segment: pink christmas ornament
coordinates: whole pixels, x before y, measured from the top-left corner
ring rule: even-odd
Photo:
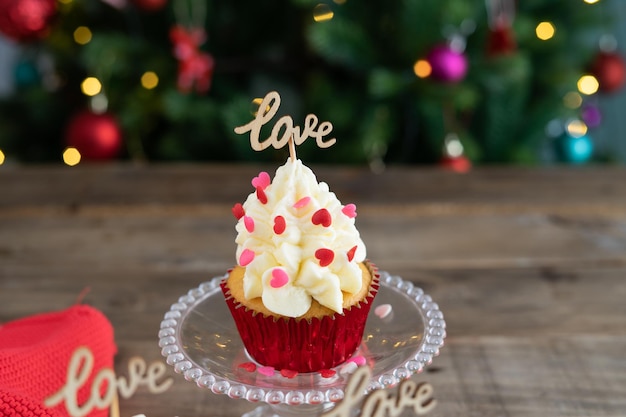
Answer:
[[[437,80],[448,83],[453,83],[461,81],[465,77],[468,67],[467,57],[462,52],[454,50],[454,49],[447,45],[437,45],[428,54],[427,59],[431,66],[432,70],[432,77]]]

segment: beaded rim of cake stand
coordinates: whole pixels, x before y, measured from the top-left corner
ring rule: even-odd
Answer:
[[[166,359],[166,363],[174,367],[175,372],[183,375],[186,380],[194,382],[200,387],[208,389],[217,394],[224,394],[235,399],[245,399],[251,402],[263,402],[273,405],[283,404],[294,405],[334,403],[342,400],[344,395],[343,389],[335,386],[329,388],[317,387],[306,389],[272,388],[255,386],[230,380],[213,374],[194,363],[176,343],[180,332],[180,325],[187,312],[200,300],[220,290],[220,283],[227,275],[216,277],[191,290],[185,295],[179,297],[178,302],[172,304],[161,323],[158,335],[161,353]],[[405,295],[414,303],[422,318],[424,326],[423,339],[419,349],[406,359],[402,365],[372,377],[366,392],[392,387],[415,374],[422,372],[426,366],[432,363],[433,358],[439,354],[439,350],[443,347],[446,334],[446,323],[437,303],[420,288],[396,275],[391,275],[384,271],[379,271],[381,284]]]

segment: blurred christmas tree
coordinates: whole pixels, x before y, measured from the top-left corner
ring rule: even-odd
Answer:
[[[252,99],[277,89],[284,100],[280,112],[291,114],[298,124],[308,112],[332,122],[338,142],[330,153],[305,143],[297,152],[308,161],[360,163],[440,163],[462,172],[472,163],[535,163],[543,159],[542,150],[565,137],[573,139],[554,148],[565,162],[587,162],[592,149],[585,131],[598,120],[593,94],[599,88],[607,92],[618,90],[624,81],[624,63],[610,42],[599,42],[609,29],[605,9],[591,0],[418,0],[362,2],[352,0],[259,2],[246,0],[0,0],[0,31],[20,46],[20,59],[14,66],[14,91],[0,101],[0,149],[6,156],[26,162],[57,161],[68,146],[76,147],[84,159],[189,160],[246,160],[283,157],[282,151],[254,154],[245,138],[233,134],[233,128],[251,120]]]

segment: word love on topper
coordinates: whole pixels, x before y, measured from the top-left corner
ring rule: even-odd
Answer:
[[[431,384],[425,383],[417,383],[408,379],[400,384],[396,394],[387,390],[376,390],[366,396],[363,402],[359,416],[364,417],[397,417],[401,415],[405,408],[412,408],[416,415],[422,415],[431,411],[436,405],[436,401],[433,396],[434,391]],[[353,409],[358,409],[358,404],[367,388],[372,376],[371,370],[365,366],[361,366],[351,376],[344,391],[344,398],[335,407],[321,415],[321,417],[353,417]]]
[[[119,410],[114,410],[117,406],[118,393],[125,398],[130,398],[140,385],[145,385],[151,393],[155,394],[164,392],[174,383],[172,378],[161,380],[166,372],[166,366],[160,362],[154,362],[147,366],[143,358],[133,357],[129,360],[128,367],[129,374],[127,378],[121,377],[117,378],[113,370],[109,368],[102,368],[93,379],[89,398],[82,404],[78,403],[78,392],[90,377],[94,366],[94,354],[85,346],[75,349],[68,365],[66,383],[58,392],[45,399],[44,403],[45,407],[53,407],[63,402],[69,415],[73,417],[84,417],[94,409],[104,409],[112,406],[111,415],[119,415]]]
[[[277,120],[272,129],[270,136],[262,141],[259,139],[261,128],[271,120],[276,114],[280,106],[281,99],[278,92],[272,91],[267,94],[260,103],[259,108],[254,119],[245,125],[237,127],[233,130],[238,134],[244,134],[250,131],[250,137],[251,147],[256,151],[262,151],[271,145],[276,149],[280,149],[292,141],[297,145],[301,144],[310,137],[315,138],[317,145],[321,148],[328,148],[337,142],[335,138],[324,140],[324,137],[332,131],[333,127],[331,123],[326,120],[318,125],[318,118],[315,114],[310,114],[305,117],[304,127],[294,126],[294,122],[291,116],[287,115],[283,116]],[[284,129],[283,135],[279,137],[280,132]],[[292,152],[292,146],[289,151]]]

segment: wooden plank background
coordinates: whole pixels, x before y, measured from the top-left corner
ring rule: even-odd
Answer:
[[[433,169],[393,167],[378,175],[362,168],[317,166],[315,171],[345,203],[357,203],[357,223],[371,258],[382,269],[416,283],[434,298],[444,313],[449,328],[445,346],[428,371],[413,378],[432,382],[439,404],[431,416],[626,416],[626,169],[617,167],[570,169],[484,168],[462,176]],[[86,302],[103,311],[114,325],[119,352],[116,359],[116,371],[123,375],[129,357],[139,355],[149,361],[162,360],[156,337],[162,316],[179,296],[234,264],[234,221],[229,208],[251,191],[250,180],[262,167],[271,172],[276,168],[241,165],[105,165],[75,168],[57,167],[3,167],[0,171],[0,322],[70,306],[87,287]],[[149,417],[236,416],[256,407],[248,402],[208,393],[171,371],[176,384],[158,397],[143,390],[121,404],[122,416],[144,413]]]

